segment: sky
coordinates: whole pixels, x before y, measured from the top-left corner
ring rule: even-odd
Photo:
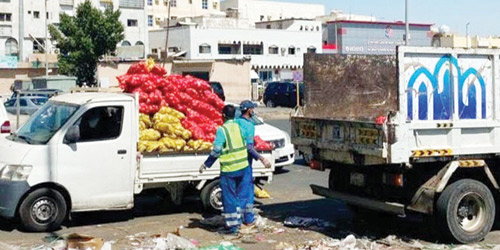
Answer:
[[[500,0],[477,0],[473,1],[457,0],[408,0],[409,4],[409,23],[419,23],[436,24],[437,28],[443,25],[447,25],[452,33],[466,35],[466,24],[470,22],[469,29],[469,35],[473,36],[477,35],[485,37],[490,36],[500,36]],[[323,4],[327,13],[334,9],[340,10],[346,13],[366,15],[375,17],[380,21],[405,21],[405,0],[272,0],[275,1],[319,4]]]

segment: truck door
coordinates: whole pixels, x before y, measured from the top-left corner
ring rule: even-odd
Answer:
[[[77,127],[80,135],[75,143],[68,143],[64,138],[58,148],[58,177],[60,183],[69,190],[72,201],[72,206],[74,211],[102,209],[108,209],[132,207],[133,203],[133,175],[131,169],[136,156],[131,143],[133,139],[132,132],[131,113],[133,109],[127,107],[130,103],[113,102],[106,106],[101,103],[87,106],[88,108],[77,113],[71,123],[73,128]]]

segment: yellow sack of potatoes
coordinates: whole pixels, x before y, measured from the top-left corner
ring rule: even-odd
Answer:
[[[158,131],[154,129],[147,129],[140,131],[140,137],[139,139],[143,141],[156,141],[161,138],[161,133]]]
[[[199,148],[197,149],[201,151],[206,150],[211,150],[213,145],[212,143],[203,141]]]
[[[154,125],[154,129],[155,129],[161,132],[166,133],[171,133],[172,129],[172,125],[168,123],[162,122],[155,122]]]
[[[146,152],[150,153],[156,151],[160,150],[159,149],[162,145],[162,143],[158,141],[147,141],[146,143],[147,149],[146,147]]]
[[[147,147],[147,141],[139,141],[138,144],[138,151],[141,152],[141,153],[146,151]]]
[[[175,139],[170,138],[166,137],[164,137],[159,140],[159,142],[161,142],[164,146],[165,144],[165,147],[174,150],[172,149],[176,149],[176,143]]]
[[[139,121],[144,123],[147,128],[150,128],[152,124],[150,116],[146,114],[140,113],[139,117]]]
[[[188,141],[187,145],[192,148],[196,150],[199,149],[203,142],[202,140],[192,140]]]
[[[193,152],[196,150],[187,145],[185,145],[184,147],[183,145],[182,151],[187,152]]]
[[[182,113],[170,107],[162,107],[159,111],[158,113],[164,114],[168,114],[173,116],[180,120],[186,117],[185,116],[183,113]]]
[[[186,144],[186,141],[182,139],[176,139],[175,142],[176,147],[174,148],[178,151],[181,151]]]
[[[185,129],[182,134],[181,137],[186,140],[189,140],[191,138],[192,134],[190,131]]]
[[[143,121],[139,121],[139,129],[140,131],[144,130],[148,128],[144,122]]]

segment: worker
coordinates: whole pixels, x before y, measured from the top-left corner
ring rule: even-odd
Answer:
[[[220,185],[222,191],[223,213],[225,220],[225,229],[220,231],[219,234],[234,235],[238,235],[239,227],[241,223],[240,205],[239,202],[241,195],[242,197],[247,189],[243,186],[251,184],[251,180],[245,180],[248,176],[243,173],[248,170],[247,151],[243,138],[241,134],[240,127],[234,120],[235,112],[235,107],[232,105],[226,105],[223,109],[224,124],[217,128],[215,142],[214,140],[213,149],[207,159],[200,167],[199,172],[202,173],[206,168],[210,168],[218,158],[221,166]]]
[[[236,119],[237,123],[240,125],[243,137],[245,141],[248,153],[248,159],[249,171],[245,171],[250,177],[246,177],[253,180],[252,161],[258,159],[264,164],[266,168],[270,168],[271,166],[270,162],[259,154],[254,148],[255,124],[250,120],[254,115],[254,109],[258,106],[249,100],[245,100],[240,103],[241,116]],[[249,230],[255,226],[255,219],[253,211],[254,197],[254,185],[248,185],[249,190],[244,192],[247,196],[240,200],[242,206],[242,210],[244,225]]]

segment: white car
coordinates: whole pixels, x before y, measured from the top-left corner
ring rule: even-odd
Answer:
[[[255,136],[259,136],[263,140],[267,142],[272,142],[275,146],[275,168],[280,169],[287,165],[293,164],[295,160],[295,150],[288,133],[280,129],[270,125],[266,123],[264,123],[263,119],[257,116],[252,117],[252,121],[255,125]],[[239,109],[239,105],[233,105],[237,108],[236,117],[239,117],[241,114]]]

